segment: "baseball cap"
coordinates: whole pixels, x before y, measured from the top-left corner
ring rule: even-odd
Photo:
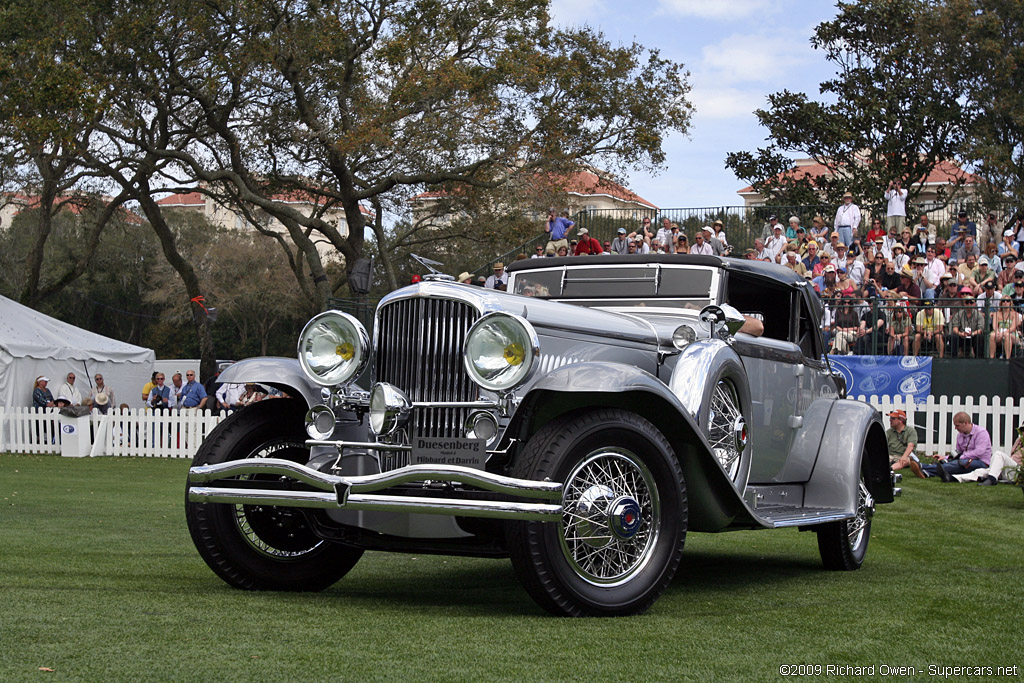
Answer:
[[[959,290],[960,295],[961,294],[973,294],[973,292],[970,287],[964,286]]]
[[[1009,229],[1004,231],[1003,235],[1006,236],[1014,236],[1014,231],[1011,229]]]
[[[618,234],[626,234],[626,229],[620,227],[617,231]]]
[[[49,382],[50,380],[48,377],[44,376],[39,376],[38,378],[37,376],[36,382],[41,381],[45,381]]]
[[[823,273],[830,272],[836,273],[836,269],[834,265],[830,265],[828,266],[827,266],[823,269]]]
[[[830,237],[834,237],[839,238],[840,236],[838,232],[835,231],[831,233]]]
[[[579,235],[584,235],[589,234],[589,230],[588,229],[584,227],[585,228],[581,228],[578,232]]]
[[[895,410],[888,413],[888,416],[894,418],[899,418],[906,421],[907,417],[906,412],[902,410]]]
[[[714,225],[720,225],[720,226],[724,225],[722,220],[718,219],[720,220],[716,220],[711,224]]]

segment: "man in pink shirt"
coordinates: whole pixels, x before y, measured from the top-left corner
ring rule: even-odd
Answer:
[[[991,437],[987,431],[978,425],[972,424],[970,416],[964,412],[959,412],[953,416],[953,424],[958,433],[956,440],[955,454],[946,461],[922,467],[923,471],[930,476],[936,476],[946,483],[956,481],[952,475],[967,473],[977,469],[988,468],[991,461],[992,449]]]

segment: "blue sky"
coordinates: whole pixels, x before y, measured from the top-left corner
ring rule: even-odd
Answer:
[[[818,96],[818,84],[833,74],[822,53],[811,48],[809,40],[816,25],[836,16],[834,3],[809,0],[552,0],[551,10],[554,22],[561,26],[587,25],[601,30],[613,44],[638,42],[660,51],[663,57],[683,63],[690,73],[690,99],[696,109],[688,136],[674,135],[665,140],[667,158],[664,170],[656,176],[636,172],[627,179],[630,189],[662,208],[718,206],[743,204],[736,192],[746,185],[723,166],[727,152],[754,149],[765,144],[765,130],[759,126],[752,111],[765,106],[767,94],[785,89]]]

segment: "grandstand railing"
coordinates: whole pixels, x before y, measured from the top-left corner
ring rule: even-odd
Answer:
[[[745,249],[753,247],[755,238],[766,235],[765,227],[771,214],[776,216],[785,229],[791,216],[797,216],[805,229],[811,227],[814,216],[822,216],[826,227],[831,229],[837,209],[836,205],[773,205],[757,206],[735,205],[704,207],[649,209],[639,208],[583,210],[571,217],[577,225],[569,237],[575,239],[580,227],[586,227],[592,237],[602,242],[613,240],[620,227],[632,232],[639,229],[644,218],[651,218],[652,228],[655,232],[664,218],[677,223],[692,245],[696,231],[706,225],[711,226],[715,220],[721,220],[728,242],[733,248],[733,255],[741,255]],[[967,211],[971,220],[980,225],[992,210],[998,215],[1000,229],[1006,227],[1017,214],[1016,206],[988,206],[975,202],[962,202],[950,205],[928,205],[907,207],[908,222],[912,227],[922,213],[927,214],[935,234],[946,238],[950,236],[951,226],[960,210]],[[524,253],[528,257],[534,255],[537,244],[544,246],[548,241],[548,234],[544,232],[544,224],[540,221],[537,236],[497,256],[473,271],[474,275],[489,275],[495,262],[509,263]],[[885,218],[885,206],[877,207],[874,213],[862,205],[861,237],[866,234],[873,216]]]
[[[827,297],[822,300],[825,305],[825,318],[823,324],[826,344],[831,348],[835,341],[836,313],[849,301],[860,319],[869,310],[872,315],[870,319],[876,321],[880,315],[885,321],[885,327],[880,331],[874,326],[871,332],[859,338],[853,351],[853,355],[888,355],[889,327],[897,315],[908,315],[910,322],[909,349],[895,348],[893,355],[913,355],[913,344],[915,335],[919,330],[917,323],[918,313],[929,309],[942,312],[942,334],[944,341],[943,358],[989,358],[990,335],[993,331],[994,316],[1000,300],[983,299],[981,307],[975,299],[935,298],[930,306],[923,305],[920,300],[884,300],[876,298],[867,302],[861,299],[851,298],[836,299]],[[971,343],[953,332],[953,320],[958,310],[978,309],[982,323],[979,336],[982,346],[982,354],[978,357]],[[1011,357],[1024,357],[1024,346],[1021,342],[1024,323],[1024,300],[1014,300],[1014,310],[1019,314],[1015,340],[1011,348]],[[930,344],[926,347],[923,339],[919,356],[939,356],[937,345]],[[997,342],[996,357],[1005,357],[1003,342]]]

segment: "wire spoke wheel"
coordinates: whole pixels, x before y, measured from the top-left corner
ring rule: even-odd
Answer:
[[[201,557],[214,572],[231,586],[251,590],[317,591],[330,586],[347,573],[361,557],[363,550],[323,539],[314,532],[309,512],[284,506],[191,502],[186,492],[185,509],[190,535]],[[306,407],[304,402],[290,398],[256,403],[231,415],[210,433],[193,459],[193,466],[256,458],[278,458],[306,464],[310,454],[305,442],[303,423]],[[240,477],[262,488],[262,483],[277,485],[292,480],[278,475],[259,474]]]
[[[715,455],[730,479],[735,480],[740,467],[741,448],[737,436],[737,431],[743,420],[739,399],[734,385],[730,381],[723,379],[718,381],[712,393],[707,426],[708,439]]]
[[[867,549],[870,536],[871,522],[875,505],[874,499],[867,487],[864,475],[858,481],[857,504],[854,516],[850,519],[824,524],[816,528],[819,550],[824,565],[827,569],[842,571],[856,570],[862,565]]]
[[[572,471],[566,481],[563,497],[563,517],[560,527],[562,553],[581,578],[597,585],[612,585],[627,580],[645,566],[657,541],[661,511],[657,488],[649,470],[635,454],[620,448],[605,448],[590,454]]]
[[[241,536],[252,548],[261,553],[279,559],[297,558],[312,552],[324,542],[312,532],[304,515],[299,509],[275,506],[238,504],[234,506],[234,518]],[[246,457],[253,458],[282,458],[300,462],[308,460],[309,449],[300,441],[283,439],[279,442],[263,444]],[[260,475],[244,475],[238,479],[261,481],[287,481],[288,477]]]
[[[858,506],[856,516],[847,522],[847,534],[849,546],[852,553],[856,554],[866,541],[869,530],[869,522],[874,510],[874,500],[862,479],[859,483],[858,500]]]
[[[668,440],[651,422],[632,412],[615,408],[603,408],[564,415],[546,424],[530,438],[510,472],[516,477],[563,482],[561,519],[556,522],[510,522],[507,527],[509,551],[516,573],[531,596],[552,614],[568,616],[620,616],[642,613],[653,603],[669,583],[680,563],[687,527],[686,487],[679,462]]]

